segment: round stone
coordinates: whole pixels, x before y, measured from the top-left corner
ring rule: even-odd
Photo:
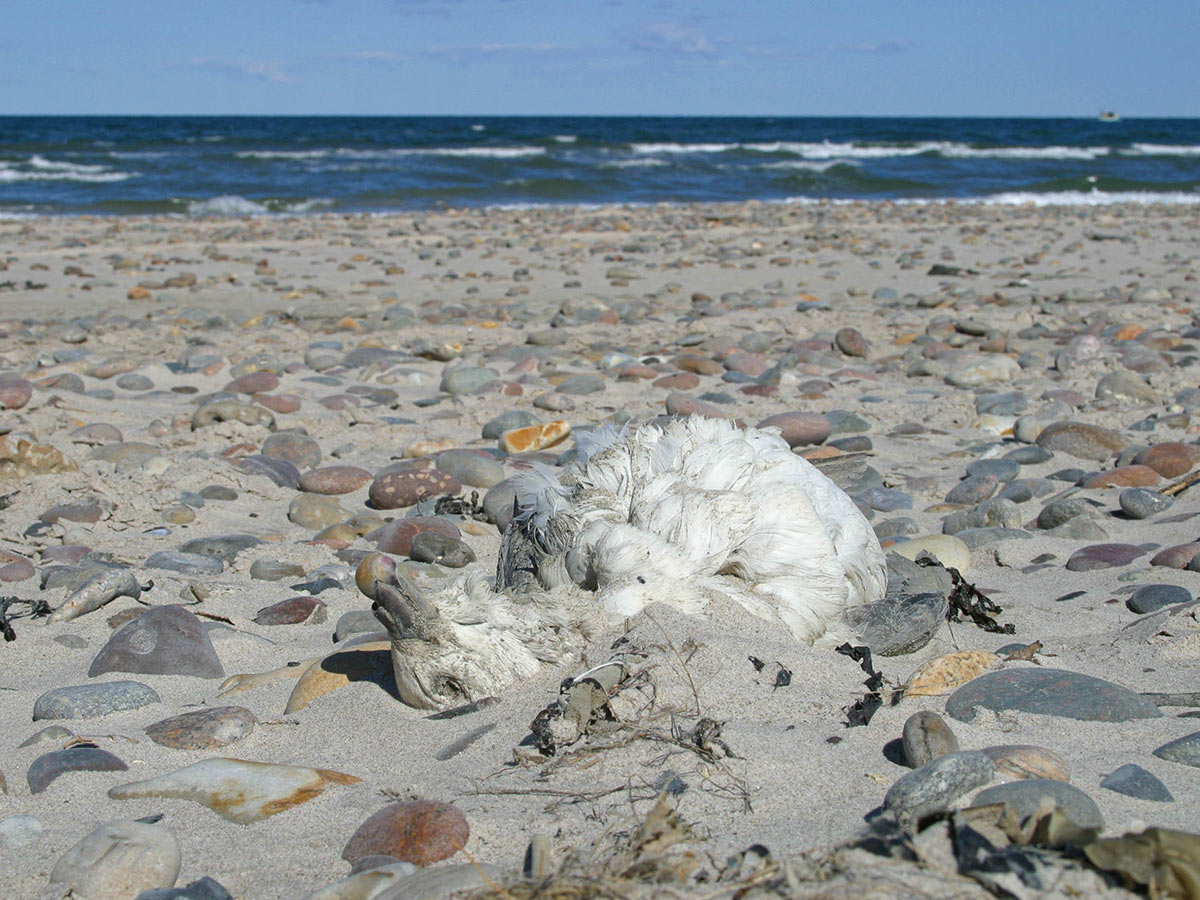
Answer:
[[[452,476],[435,469],[411,469],[390,472],[376,476],[369,488],[370,505],[378,509],[393,509],[411,506],[426,498],[434,498],[444,495],[457,495],[462,489],[461,484]]]
[[[452,449],[438,454],[435,464],[437,470],[450,476],[461,484],[475,487],[490,488],[506,477],[503,465],[489,454],[481,451],[462,449]]]
[[[144,567],[176,572],[182,574],[200,576],[218,574],[224,570],[224,564],[221,558],[211,555],[164,550],[153,553],[145,560]]]
[[[241,376],[230,382],[223,389],[231,393],[252,394],[265,393],[276,389],[280,383],[278,376],[270,372],[264,371],[255,371]]]
[[[984,754],[977,751],[957,751],[938,756],[897,780],[888,791],[882,804],[884,809],[895,813],[902,822],[916,819],[923,815],[946,807],[958,797],[991,780],[994,772],[993,762]]]
[[[906,760],[909,766],[915,769],[938,757],[955,752],[959,749],[958,741],[949,726],[941,716],[931,711],[921,711],[910,716],[903,726],[902,743]]]
[[[1165,760],[1195,767],[1200,767],[1200,730],[1169,742],[1159,747],[1153,751],[1155,756]]]
[[[1126,606],[1130,611],[1141,614],[1152,613],[1169,606],[1190,602],[1192,598],[1191,592],[1183,587],[1167,584],[1149,584],[1138,587],[1126,601]]]
[[[1150,561],[1150,566],[1161,566],[1179,569],[1188,568],[1192,560],[1200,554],[1200,542],[1194,542],[1166,548],[1158,552]]]
[[[1132,519],[1146,519],[1171,507],[1174,503],[1175,498],[1158,492],[1140,488],[1126,488],[1120,492],[1118,499],[1119,504],[1123,512]]]
[[[298,563],[290,562],[269,558],[262,558],[254,561],[249,570],[250,577],[257,580],[274,581],[290,580],[304,577],[305,573],[304,567]]]
[[[347,511],[343,509],[337,500],[328,495],[300,493],[290,502],[288,510],[288,519],[295,524],[315,531],[343,521],[347,516]]]
[[[498,373],[492,369],[479,367],[460,366],[444,373],[439,386],[440,391],[454,395],[474,394],[483,390],[498,378]]]
[[[438,532],[426,530],[418,533],[412,538],[409,556],[415,561],[438,564],[453,568],[461,568],[475,561],[475,554],[467,544],[460,540]]]
[[[295,596],[259,609],[253,620],[257,625],[272,626],[308,622],[319,624],[327,620],[326,604],[315,597],[309,596]]]
[[[90,678],[109,672],[123,672],[166,675],[187,675],[204,678],[219,678],[224,676],[224,670],[203,625],[195,615],[181,605],[168,605],[150,608],[114,633],[93,661],[88,673]]]
[[[357,490],[372,480],[372,474],[367,470],[356,466],[346,465],[334,465],[312,469],[301,474],[299,480],[299,490],[317,494],[332,495],[346,494]]]
[[[390,804],[374,814],[361,824],[342,851],[342,858],[352,863],[369,855],[385,855],[420,867],[449,858],[466,845],[470,831],[467,820],[458,808],[450,804],[425,800],[415,800]]]
[[[250,710],[239,706],[222,706],[192,711],[160,720],[146,727],[145,732],[155,743],[175,749],[194,750],[217,750],[242,739],[250,734],[258,720]]]
[[[137,709],[152,703],[162,702],[159,695],[147,685],[133,681],[113,681],[108,682],[62,687],[47,691],[38,697],[34,705],[32,720],[90,718],[116,711]]]
[[[1058,808],[1079,827],[1103,830],[1105,826],[1104,819],[1095,801],[1082,791],[1062,781],[1045,779],[1027,779],[999,785],[985,789],[973,798],[972,807],[978,807],[1002,803],[1010,807],[1021,822],[1035,813],[1044,798],[1050,798]]]
[[[827,418],[822,415],[796,411],[777,414],[766,418],[758,423],[757,428],[779,428],[781,437],[792,447],[822,444],[830,435],[831,427]]]
[[[1148,466],[1138,465],[1127,465],[1091,475],[1084,479],[1080,486],[1085,489],[1101,489],[1111,487],[1148,487],[1158,484],[1161,479],[1157,472]]]
[[[947,503],[972,505],[989,499],[996,491],[1000,483],[998,478],[991,474],[979,474],[966,477],[947,493],[945,499]]]
[[[433,531],[454,539],[460,539],[460,533],[457,527],[445,518],[433,516],[413,516],[394,521],[366,535],[367,539],[375,541],[377,549],[382,552],[402,556],[409,556],[412,549],[412,543],[417,534],[427,531]]]
[[[247,474],[263,475],[270,479],[278,486],[298,490],[300,485],[300,471],[295,465],[285,459],[258,454],[254,454],[235,461],[234,465],[237,470]]]
[[[1064,670],[1023,668],[990,672],[976,678],[959,688],[947,700],[946,713],[959,721],[972,721],[978,707],[999,711],[1010,710],[1089,721],[1121,722],[1136,719],[1161,717],[1161,712],[1150,700],[1128,689],[1104,680]]]
[[[1041,431],[1036,440],[1037,445],[1054,452],[1064,452],[1082,459],[1105,461],[1115,456],[1130,443],[1123,435],[1113,430],[1084,423],[1069,421],[1061,421],[1050,424]]]
[[[1035,778],[1069,781],[1069,768],[1066,762],[1061,756],[1047,748],[1031,745],[998,745],[983,748],[982,752],[988,755],[995,765],[997,776],[1007,779],[1028,779]]]
[[[127,820],[115,820],[101,825],[64,853],[55,864],[50,877],[51,883],[66,885],[72,896],[85,897],[89,900],[129,900],[147,890],[172,887],[176,882],[181,864],[180,848],[173,834],[163,826]]]
[[[261,450],[263,456],[272,457],[284,460],[301,470],[318,466],[322,457],[319,443],[308,435],[297,432],[279,432],[269,436],[263,443]]]
[[[22,378],[0,377],[0,408],[7,409],[22,409],[32,397],[33,387],[30,382]]]
[[[834,339],[834,345],[843,353],[848,356],[860,358],[866,358],[869,353],[868,343],[860,331],[852,327],[843,327],[836,332]]]
[[[493,440],[498,439],[504,432],[537,424],[537,417],[527,410],[509,410],[491,419],[483,426],[481,435],[484,439]]]
[[[1066,567],[1068,571],[1088,571],[1123,566],[1144,555],[1148,552],[1137,545],[1114,543],[1090,545],[1074,552],[1068,560]]]

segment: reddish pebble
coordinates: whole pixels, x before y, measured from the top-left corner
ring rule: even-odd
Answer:
[[[255,371],[242,376],[232,381],[225,386],[225,390],[230,392],[248,394],[253,394],[269,392],[277,388],[280,382],[278,377],[272,373],[265,371]]]
[[[1174,546],[1160,550],[1150,561],[1151,566],[1160,566],[1178,569],[1183,569],[1187,567],[1194,557],[1200,554],[1200,541]]]
[[[36,573],[36,569],[30,561],[26,560],[19,560],[0,566],[0,582],[12,583],[27,580],[33,577]]]
[[[326,604],[313,596],[296,596],[278,602],[258,610],[253,620],[256,624],[270,626],[308,622],[319,624],[326,620]]]
[[[664,401],[667,413],[673,415],[700,415],[712,418],[727,418],[725,411],[715,404],[711,403],[681,392],[671,392]]]
[[[1097,489],[1111,487],[1149,487],[1157,484],[1161,479],[1158,473],[1153,469],[1144,465],[1129,465],[1115,468],[1111,470],[1097,473],[1087,478],[1080,486],[1085,489]]]
[[[778,395],[779,389],[777,385],[767,384],[752,384],[746,385],[739,389],[740,393],[751,396],[768,397],[772,397]]]
[[[689,390],[698,387],[700,383],[699,377],[695,374],[688,372],[681,372],[675,374],[663,376],[652,383],[656,387],[677,390]]]
[[[737,372],[754,377],[759,377],[770,368],[770,364],[756,354],[743,351],[735,351],[724,358],[723,362],[725,370]]]
[[[703,375],[720,375],[726,368],[714,360],[695,354],[680,354],[672,360],[673,364],[682,371]]]
[[[361,824],[343,850],[342,857],[352,864],[366,856],[383,854],[421,867],[449,858],[465,846],[470,832],[467,820],[460,810],[451,804],[424,800],[392,803],[374,814]]]
[[[20,409],[28,403],[32,395],[32,385],[28,380],[17,378],[0,378],[0,408],[9,409]]]
[[[367,470],[356,466],[344,465],[335,465],[313,469],[301,474],[299,480],[300,490],[318,494],[335,495],[351,493],[371,481],[373,475]]]
[[[366,535],[366,539],[375,542],[378,550],[385,553],[401,556],[408,556],[411,551],[413,538],[420,532],[431,531],[457,539],[461,537],[459,530],[453,523],[441,517],[427,516],[413,516],[393,521]]]
[[[758,428],[778,428],[783,439],[792,447],[821,444],[831,435],[831,422],[823,415],[796,411],[777,414],[764,419],[758,423]]]
[[[301,399],[297,394],[286,393],[282,394],[265,394],[256,396],[253,400],[276,413],[285,414],[297,412],[301,405]]]
[[[1140,451],[1134,458],[1133,463],[1149,467],[1162,476],[1168,478],[1177,478],[1189,472],[1196,463],[1200,461],[1200,447],[1179,442],[1164,442]]]
[[[660,373],[656,369],[651,366],[639,363],[634,363],[621,368],[618,380],[626,381],[637,380],[644,380],[656,378]]]
[[[370,486],[369,497],[372,507],[379,509],[393,509],[411,506],[423,499],[449,494],[454,495],[461,491],[461,484],[452,476],[434,469],[415,470],[390,472],[376,477]]]
[[[336,411],[348,408],[357,408],[362,405],[359,398],[353,395],[347,394],[337,394],[321,399],[319,402],[328,409]]]
[[[1147,551],[1135,545],[1115,543],[1090,545],[1073,553],[1066,564],[1066,569],[1070,571],[1088,571],[1123,566],[1144,555]]]
[[[850,327],[844,327],[836,333],[834,343],[839,350],[848,356],[863,358],[868,356],[868,346],[865,338],[857,329]]]

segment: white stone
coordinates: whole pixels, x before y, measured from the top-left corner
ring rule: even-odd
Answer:
[[[155,888],[169,888],[175,885],[181,865],[180,848],[173,834],[165,827],[128,820],[114,820],[100,826],[63,854],[55,865],[50,878],[52,883],[67,885],[80,900],[131,900],[143,891]]]

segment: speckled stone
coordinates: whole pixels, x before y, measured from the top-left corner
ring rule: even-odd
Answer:
[[[957,798],[990,780],[994,771],[993,763],[986,755],[977,751],[957,751],[938,756],[897,780],[889,789],[882,804],[884,810],[895,813],[902,822],[914,820],[925,814],[944,808]]]
[[[147,685],[133,681],[113,681],[55,688],[40,695],[35,702],[32,720],[90,718],[116,711],[137,709],[152,703],[162,702],[159,695]]]
[[[90,678],[109,672],[124,672],[167,675],[187,675],[204,678],[219,678],[224,676],[224,670],[203,625],[195,615],[181,605],[168,605],[150,608],[114,633],[93,661],[88,673]]]
[[[970,475],[962,480],[949,491],[945,498],[945,502],[956,504],[975,504],[986,500],[995,494],[999,486],[999,480],[995,475],[989,474]]]
[[[946,714],[961,721],[972,721],[979,706],[996,711],[1010,710],[1089,721],[1121,722],[1136,719],[1161,717],[1161,712],[1151,701],[1128,689],[1104,680],[1072,672],[1047,668],[1013,668],[984,674],[963,685],[947,699]]]
[[[411,506],[425,498],[433,498],[444,495],[455,495],[461,492],[462,486],[454,477],[435,469],[412,469],[385,473],[377,476],[370,485],[369,496],[372,507],[379,509],[393,509]]]
[[[1123,512],[1131,519],[1145,519],[1170,508],[1175,503],[1175,498],[1155,491],[1135,487],[1123,489],[1120,493],[1118,499],[1119,504]]]
[[[155,743],[175,749],[194,750],[216,750],[242,739],[250,734],[258,720],[250,710],[239,706],[222,706],[191,711],[155,722],[145,727],[145,732]]]
[[[1121,766],[1101,780],[1100,786],[1109,790],[1139,799],[1154,802],[1174,802],[1174,797],[1161,780],[1145,769],[1135,764],[1129,763]]]
[[[898,656],[914,652],[927,645],[945,620],[947,603],[944,595],[939,592],[890,595],[878,601],[854,606],[847,610],[844,616],[847,625],[859,635],[859,641],[869,647],[873,653],[882,656]]]
[[[1049,798],[1078,826],[1103,830],[1105,826],[1104,818],[1094,800],[1081,790],[1061,781],[1042,779],[1026,779],[1007,783],[988,788],[973,797],[972,806],[977,807],[1001,803],[1011,807],[1019,820],[1024,820],[1035,813],[1043,798]]]
[[[68,748],[49,752],[38,757],[31,763],[27,773],[27,780],[31,795],[43,792],[52,782],[65,773],[75,771],[124,771],[128,769],[128,765],[112,753],[90,744],[79,744]]]

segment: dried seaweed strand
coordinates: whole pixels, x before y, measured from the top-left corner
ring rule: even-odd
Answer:
[[[8,616],[9,609],[13,604],[20,603],[27,604],[30,608],[29,616],[37,618],[49,615],[52,611],[46,600],[28,600],[13,596],[0,597],[0,630],[6,642],[11,642],[16,639],[16,635]]]

